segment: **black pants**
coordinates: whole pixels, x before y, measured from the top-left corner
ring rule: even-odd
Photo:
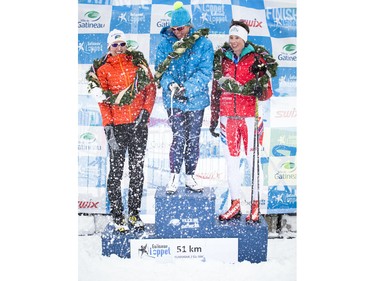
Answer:
[[[124,168],[126,151],[128,151],[129,163],[129,176],[130,180],[129,184],[128,201],[128,211],[129,215],[138,214],[141,206],[141,200],[143,191],[144,177],[144,163],[145,151],[147,143],[148,133],[148,126],[139,126],[135,129],[133,124],[123,124],[114,126],[114,131],[115,137],[120,149],[115,151],[109,147],[110,155],[110,168],[107,183],[107,189],[109,201],[110,201],[111,213],[115,223],[120,223],[124,216],[121,192],[121,184]]]

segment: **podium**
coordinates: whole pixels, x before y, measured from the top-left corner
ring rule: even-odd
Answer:
[[[215,202],[216,198],[214,188],[207,187],[201,192],[195,192],[180,186],[175,194],[170,195],[166,194],[165,187],[159,187],[155,194],[155,224],[146,224],[144,232],[132,232],[124,234],[117,232],[112,224],[108,224],[102,234],[102,255],[107,256],[114,254],[123,258],[152,258],[169,259],[194,258],[206,261],[212,259],[217,259],[228,262],[247,261],[254,263],[262,262],[267,260],[268,233],[268,226],[265,220],[261,215],[259,222],[253,223],[246,223],[244,214],[238,219],[223,222],[218,220],[218,214],[215,214]],[[234,253],[235,257],[227,258]]]

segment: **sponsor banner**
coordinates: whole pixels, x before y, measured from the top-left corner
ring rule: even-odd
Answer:
[[[107,212],[106,188],[87,187],[81,188],[83,187],[79,187],[78,190],[78,212],[81,213],[99,213],[106,214]]]
[[[297,177],[297,168],[296,161],[295,157],[270,157],[270,164],[268,167],[268,185],[296,185]]]
[[[78,187],[106,187],[107,163],[107,158],[102,157],[84,156],[78,156]]]
[[[130,253],[131,259],[154,259],[159,261],[188,260],[211,261],[218,261],[226,263],[236,263],[238,260],[238,238],[192,238],[184,239],[181,238],[177,239],[130,239]]]
[[[271,104],[270,109],[271,107],[270,114],[271,112],[270,119],[271,124],[272,122],[272,127],[297,127],[297,120],[296,97],[274,97],[270,99]]]
[[[165,4],[167,5],[153,5],[152,10],[152,16],[150,22],[150,33],[153,35],[157,34],[158,35],[163,27],[171,25],[170,24],[170,22],[171,18],[165,14],[171,10],[171,5]],[[153,46],[158,46],[156,45],[150,44]]]
[[[92,64],[79,64],[78,67],[78,94],[81,95],[88,95],[88,82],[86,79],[86,72],[90,69],[91,65]]]
[[[295,8],[296,6],[296,0],[264,0],[264,4],[266,9],[271,8],[286,7]]]
[[[276,77],[272,77],[273,98],[261,103],[264,132],[261,162],[264,170],[264,179],[265,189],[261,189],[261,208],[263,212],[287,212],[287,208],[283,209],[269,205],[268,189],[274,186],[280,186],[279,182],[286,173],[278,174],[282,160],[296,156],[296,125],[297,121],[296,92],[297,77],[296,0],[253,0],[192,0],[183,2],[185,7],[191,12],[192,22],[195,28],[210,28],[209,36],[215,51],[229,39],[228,30],[232,19],[244,21],[250,28],[249,40],[254,43],[263,46],[276,58],[279,65]],[[78,137],[79,187],[105,187],[107,154],[100,111],[94,96],[89,95],[85,76],[94,59],[102,58],[107,52],[107,38],[109,30],[116,28],[124,31],[128,39],[136,41],[139,51],[143,52],[153,73],[157,47],[161,39],[160,30],[170,24],[170,17],[165,14],[171,10],[175,0],[142,0],[140,4],[130,0],[78,0],[78,117],[79,133]],[[169,148],[172,138],[167,116],[161,97],[161,89],[158,89],[156,101],[150,120],[150,128],[145,161],[145,188],[152,187],[165,186],[169,179]],[[226,204],[230,198],[228,194],[226,165],[219,138],[213,138],[208,130],[210,122],[210,107],[205,112],[200,143],[200,156],[196,173],[203,185],[214,187],[218,190],[216,194],[216,211],[225,211],[222,203]],[[244,176],[241,186],[248,187],[251,177],[247,167],[243,164]],[[295,180],[288,179],[287,183],[280,184],[296,189]],[[148,203],[145,211],[148,215],[154,213],[154,206]],[[123,188],[128,176],[124,171]],[[148,192],[146,197],[152,196]]]
[[[151,14],[151,5],[130,5],[126,6],[114,6],[112,10],[112,14],[110,26],[111,26],[111,30],[118,29],[122,31],[126,34],[133,33],[133,34],[137,33],[142,34],[148,34],[150,30]]]
[[[264,2],[262,1],[257,1],[239,0],[231,0],[232,4],[234,7],[237,6],[247,7],[257,9],[264,9]]]
[[[102,126],[78,126],[78,156],[92,156],[107,157],[107,144],[105,134]]]
[[[268,193],[267,212],[268,214],[289,213],[295,213],[297,206],[297,190],[295,185],[275,185],[268,187]]]
[[[127,6],[134,5],[136,1],[137,2],[141,2],[144,5],[148,5],[156,2],[153,0],[144,0],[140,1],[128,0],[111,0],[111,4],[114,6]],[[172,4],[174,3],[173,1]]]
[[[285,38],[271,38],[273,50],[272,48],[273,57],[278,61],[279,67],[296,67],[297,65],[297,50],[296,39],[295,37]]]
[[[277,38],[296,37],[296,30],[297,12],[296,8],[286,8],[285,7],[281,8],[265,9],[267,23],[271,37]]]
[[[112,6],[108,5],[98,5],[82,4],[78,4],[78,33],[82,34],[103,33],[109,33],[110,29],[110,23],[112,11]]]
[[[98,59],[102,57],[106,54],[107,50],[107,38],[108,34],[78,34],[78,60],[79,64],[93,64],[94,59]]]
[[[219,4],[210,3],[206,3],[201,5],[192,5],[193,14],[192,20],[196,29],[205,28],[209,28],[211,34],[220,34],[227,33],[232,19],[232,9],[231,5]]]
[[[296,144],[296,128],[272,128],[270,134],[270,152],[269,156],[279,157],[290,156],[296,156],[297,149]]]
[[[234,6],[232,7],[233,11],[233,19],[239,20],[244,22],[249,28],[250,30],[249,35],[254,36],[269,36],[269,32],[268,30],[267,23],[265,15],[264,10],[259,10],[251,8],[247,8],[242,6]]]
[[[81,126],[102,126],[102,119],[99,107],[94,97],[90,95],[79,95],[78,98],[78,125]]]
[[[273,94],[274,98],[275,97],[296,96],[297,78],[297,69],[294,67],[278,67],[277,73],[276,77],[272,78]]]

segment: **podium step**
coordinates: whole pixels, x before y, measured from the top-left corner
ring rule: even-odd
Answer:
[[[199,193],[180,187],[174,195],[167,195],[164,187],[160,187],[155,194],[155,224],[146,224],[145,232],[131,232],[124,234],[116,231],[110,222],[102,234],[102,255],[107,256],[115,254],[123,258],[153,258],[162,260],[169,259],[198,259],[203,260],[218,259],[224,262],[233,262],[233,254],[237,261],[249,261],[253,263],[259,263],[267,260],[268,233],[268,224],[262,215],[258,223],[246,223],[244,214],[238,219],[223,222],[218,220],[218,214],[215,214],[215,194],[213,188],[205,187],[203,191]]]
[[[195,192],[180,186],[175,194],[170,195],[166,194],[165,187],[159,187],[155,194],[155,225],[158,236],[162,238],[187,238],[210,237],[210,233],[214,226],[215,201],[216,197],[213,188],[205,187],[202,192]]]

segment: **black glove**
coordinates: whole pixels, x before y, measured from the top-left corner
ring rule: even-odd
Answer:
[[[254,87],[253,92],[252,94],[259,99],[262,96],[263,90],[262,86],[260,85],[255,84]]]
[[[211,124],[209,130],[213,137],[219,137],[220,134],[215,132],[216,126],[217,128],[218,122],[216,121],[215,121],[211,122]]]
[[[134,128],[143,127],[147,126],[148,121],[150,116],[150,113],[146,110],[144,109],[143,108],[135,121],[135,125]]]
[[[114,133],[114,129],[113,125],[106,125],[104,128],[104,129],[108,144],[111,150],[119,150],[120,148],[116,141]]]
[[[171,94],[173,97],[181,102],[185,102],[187,99],[188,98],[184,96],[185,92],[185,88],[182,86],[180,86],[176,83],[174,82],[170,84],[169,89],[171,90]]]
[[[251,68],[251,70],[254,74],[258,74],[260,72],[265,72],[267,69],[267,67],[265,63],[260,62],[260,61],[258,56],[255,56],[255,60]]]

